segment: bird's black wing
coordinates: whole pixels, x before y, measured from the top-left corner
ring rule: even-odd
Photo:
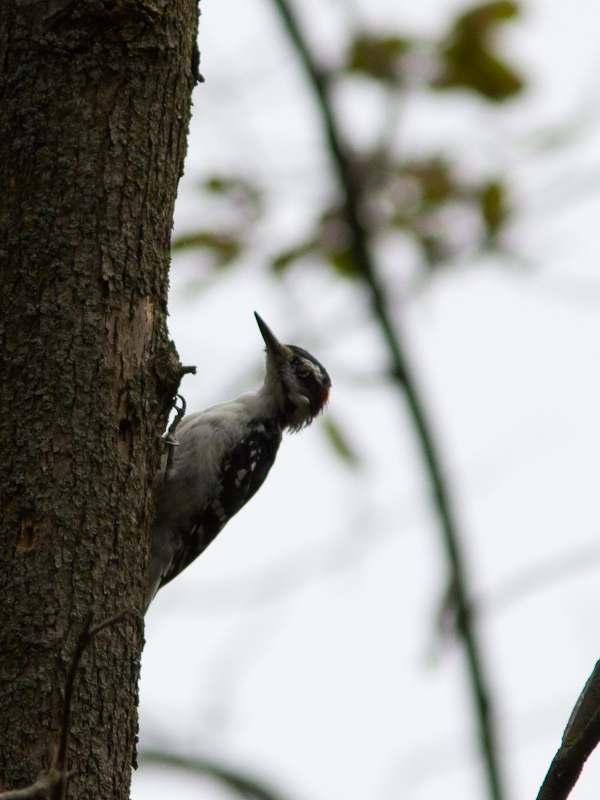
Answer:
[[[159,589],[175,577],[201,554],[215,538],[225,525],[260,488],[274,462],[281,440],[281,427],[267,420],[260,420],[253,425],[246,436],[231,450],[225,456],[220,467],[219,482],[215,492],[208,502],[190,522],[189,528],[185,531],[179,531],[174,540],[180,545],[174,554],[170,568],[161,581]]]

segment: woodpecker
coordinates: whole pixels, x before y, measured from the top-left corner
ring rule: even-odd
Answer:
[[[260,316],[254,313],[265,344],[266,356],[266,375],[261,388],[184,417],[176,430],[178,445],[169,464],[166,455],[157,479],[155,497],[156,515],[151,534],[151,552],[146,600],[146,609],[160,588],[172,580],[203,552],[227,523],[260,488],[274,462],[284,431],[296,432],[310,424],[327,404],[331,383],[327,370],[310,354],[298,346],[281,344]]]

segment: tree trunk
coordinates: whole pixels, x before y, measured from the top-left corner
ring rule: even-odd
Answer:
[[[0,449],[0,788],[26,786],[52,762],[58,740],[66,672],[87,612],[93,608],[96,623],[122,610],[143,608],[152,486],[160,453],[159,441],[181,370],[165,327],[170,235],[177,182],[181,173],[190,111],[197,18],[195,0],[8,0],[0,4]],[[143,639],[141,619],[133,617],[100,633],[85,652],[75,685],[68,766],[77,772],[68,795],[97,800],[128,797],[137,721],[137,684]]]

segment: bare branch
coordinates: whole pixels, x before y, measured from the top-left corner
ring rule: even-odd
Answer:
[[[170,766],[189,772],[214,778],[247,800],[286,800],[284,795],[270,787],[258,779],[225,766],[214,761],[203,758],[189,757],[158,750],[145,750],[140,755],[140,763]]]
[[[598,661],[575,706],[563,735],[561,745],[553,760],[536,800],[566,800],[579,778],[587,759],[600,741],[600,661]]]
[[[351,168],[351,162],[343,145],[328,94],[328,81],[325,71],[320,69],[308,46],[288,0],[274,0],[291,40],[296,48],[314,92],[320,110],[330,155],[344,196],[344,213],[352,234],[352,252],[356,267],[369,292],[373,311],[387,345],[392,367],[392,377],[405,396],[419,440],[429,479],[432,494],[439,518],[443,541],[451,573],[449,582],[455,589],[457,605],[457,631],[464,645],[479,728],[480,747],[486,767],[490,797],[494,800],[503,800],[495,731],[492,719],[490,694],[484,674],[482,659],[476,632],[467,578],[459,543],[458,529],[450,501],[440,457],[434,442],[434,437],[390,312],[384,287],[379,278],[369,245],[369,236],[359,214],[361,187]]]

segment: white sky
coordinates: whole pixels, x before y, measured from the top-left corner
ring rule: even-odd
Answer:
[[[285,440],[268,482],[195,565],[159,594],[147,617],[140,709],[141,746],[160,746],[194,755],[210,754],[261,777],[296,800],[476,799],[485,796],[462,654],[456,643],[441,648],[435,637],[435,616],[446,572],[417,449],[401,400],[377,382],[360,384],[349,375],[375,376],[385,362],[381,341],[369,322],[362,293],[309,270],[279,288],[270,282],[259,257],[275,245],[300,239],[316,207],[330,189],[318,120],[294,57],[268,1],[203,0],[199,40],[206,83],[197,88],[187,164],[175,215],[179,232],[204,223],[194,189],[202,177],[219,171],[253,175],[270,189],[274,205],[246,267],[201,292],[192,287],[203,266],[190,255],[174,260],[169,327],[184,364],[197,364],[198,376],[186,377],[183,388],[190,409],[198,409],[257,384],[263,345],[252,314],[257,309],[281,338],[308,348],[328,367],[334,381],[330,407],[363,458],[362,470],[353,473],[332,453],[318,425]],[[407,299],[394,284],[397,318],[447,464],[475,593],[485,601],[481,632],[492,690],[497,706],[509,799],[534,798],[576,699],[600,652],[600,495],[600,379],[598,373],[600,326],[598,122],[594,105],[600,83],[600,30],[592,0],[535,0],[503,34],[504,48],[530,79],[530,92],[513,104],[493,110],[469,97],[415,98],[402,107],[402,148],[420,154],[442,147],[476,175],[495,168],[507,170],[522,208],[510,241],[531,269],[491,260],[444,273]],[[380,0],[302,2],[302,16],[321,55],[334,64],[344,45],[348,9],[377,30],[439,35],[460,4],[443,0],[409,4]],[[227,797],[211,783],[145,767],[134,776],[132,799]],[[368,142],[379,110],[377,101],[359,86],[340,97],[340,111],[360,142]],[[586,123],[575,141],[541,153],[540,134],[574,121]],[[593,755],[573,796],[574,800],[599,796],[600,754]],[[530,572],[549,576],[573,566],[572,574],[519,594],[516,580]]]

